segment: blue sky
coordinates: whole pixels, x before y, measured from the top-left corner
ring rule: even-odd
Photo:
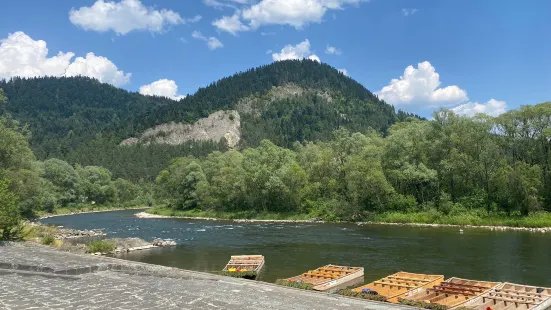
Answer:
[[[464,115],[485,112],[492,115],[527,104],[533,104],[551,100],[551,2],[543,0],[520,1],[428,0],[194,0],[177,1],[157,0],[76,1],[62,0],[51,1],[20,0],[4,2],[0,14],[0,77],[54,75],[87,75],[129,90],[178,98],[218,79],[249,68],[288,58],[314,58],[340,69],[388,102],[399,108],[429,116],[431,111],[440,106],[451,108]]]

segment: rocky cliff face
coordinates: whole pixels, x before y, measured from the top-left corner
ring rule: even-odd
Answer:
[[[241,139],[241,115],[251,115],[255,118],[259,118],[263,112],[272,104],[278,101],[309,96],[317,96],[330,103],[334,100],[329,92],[316,89],[306,89],[294,84],[290,83],[282,86],[272,87],[268,92],[261,94],[255,94],[241,99],[236,103],[235,110],[228,110],[218,111],[211,114],[206,118],[201,119],[193,124],[186,124],[173,122],[159,125],[155,127],[148,129],[139,137],[133,137],[126,139],[120,143],[121,146],[128,145],[139,144],[149,145],[150,143],[159,144],[179,145],[187,141],[193,140],[198,141],[211,141],[218,142],[220,139],[225,138],[229,147],[232,148],[237,146]]]
[[[121,146],[139,143],[146,145],[152,143],[161,144],[178,145],[190,140],[201,141],[213,141],[217,142],[225,138],[229,147],[235,147],[241,139],[240,125],[240,116],[238,112],[234,110],[228,110],[226,111],[218,111],[209,115],[207,118],[203,118],[192,124],[185,124],[173,122],[159,125],[155,127],[148,129],[138,138],[135,137],[126,139],[120,143]]]

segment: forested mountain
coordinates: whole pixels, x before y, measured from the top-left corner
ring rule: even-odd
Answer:
[[[59,78],[50,77],[26,79],[14,78],[8,81],[0,81],[0,88],[4,90],[9,103],[0,107],[2,114],[10,114],[15,119],[28,126],[32,134],[30,145],[39,159],[54,157],[85,165],[100,165],[112,170],[115,176],[133,179],[145,178],[152,179],[172,157],[188,155],[203,156],[215,150],[224,150],[225,145],[216,141],[188,141],[180,145],[136,145],[121,147],[117,146],[125,139],[138,136],[147,129],[163,123],[192,123],[218,110],[238,110],[241,114],[241,138],[239,148],[258,145],[262,139],[270,139],[279,146],[290,147],[294,141],[313,141],[330,139],[332,131],[340,127],[363,132],[371,128],[384,133],[393,124],[410,116],[400,110],[397,114],[393,107],[380,100],[360,84],[327,65],[308,60],[279,62],[245,71],[220,80],[177,102],[166,98],[145,96],[120,89],[85,77]],[[292,93],[284,93],[290,88],[299,90]]]

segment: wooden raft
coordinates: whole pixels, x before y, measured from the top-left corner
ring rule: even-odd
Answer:
[[[225,272],[253,272],[258,274],[264,266],[265,261],[263,255],[235,255],[231,256],[229,261],[226,265],[223,270]]]
[[[403,272],[399,272],[364,285],[353,290],[359,292],[368,290],[377,292],[380,295],[387,297],[387,302],[398,303],[398,298],[407,298],[412,295],[423,291],[424,289],[432,287],[439,284],[444,281],[444,275],[431,275]]]
[[[314,290],[323,291],[332,291],[338,289],[345,288],[363,282],[364,270],[362,267],[354,267],[335,265],[325,265],[327,266],[320,267],[314,270],[310,270],[307,272],[297,276],[285,279],[285,280],[293,282],[300,282],[312,284]]]
[[[427,303],[436,303],[450,307],[454,307],[460,305],[489,291],[501,283],[497,282],[492,282],[462,279],[453,277],[447,280],[425,290],[406,297],[407,299],[426,302]]]
[[[546,288],[507,283],[503,283],[488,292],[461,305],[468,308],[479,310],[485,310],[489,308],[493,310],[544,310],[551,306],[551,288]]]

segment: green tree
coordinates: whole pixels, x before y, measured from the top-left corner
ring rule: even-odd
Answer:
[[[127,180],[119,178],[113,182],[113,185],[116,190],[116,196],[118,202],[129,202],[136,199],[140,192],[140,190],[138,186]]]
[[[428,151],[431,143],[428,139],[431,130],[430,123],[418,121],[414,122],[400,123],[392,127],[386,142],[385,152],[383,156],[383,168],[388,179],[397,191],[404,195],[413,195],[419,203],[427,202],[435,199],[439,194],[438,172],[436,170],[429,168]]]
[[[86,201],[95,204],[102,204],[115,201],[116,191],[113,185],[111,172],[103,167],[91,166],[81,167],[77,165],[76,170],[78,177],[78,184],[77,193],[79,196],[81,201],[85,202]]]
[[[19,226],[21,221],[21,217],[19,208],[17,204],[17,196],[8,189],[9,182],[4,179],[0,179],[0,230],[1,234],[0,236],[0,240],[11,240],[17,236]]]
[[[73,167],[65,161],[54,158],[43,161],[43,171],[44,169],[43,177],[52,183],[57,194],[59,202],[62,206],[65,206],[76,201],[78,182],[78,177],[77,173]]]
[[[509,214],[514,211],[519,211],[521,215],[526,216],[531,212],[536,211],[541,207],[541,198],[538,194],[542,184],[541,179],[541,171],[538,165],[531,166],[522,162],[517,162],[513,167],[505,163],[497,172],[492,181],[492,185],[493,199],[499,203],[500,207]]]
[[[199,201],[198,189],[204,189],[208,186],[207,182],[206,177],[200,165],[196,162],[191,162],[185,169],[185,174],[183,179],[180,184],[179,189],[180,195],[180,206],[184,209],[192,209],[198,207]]]

